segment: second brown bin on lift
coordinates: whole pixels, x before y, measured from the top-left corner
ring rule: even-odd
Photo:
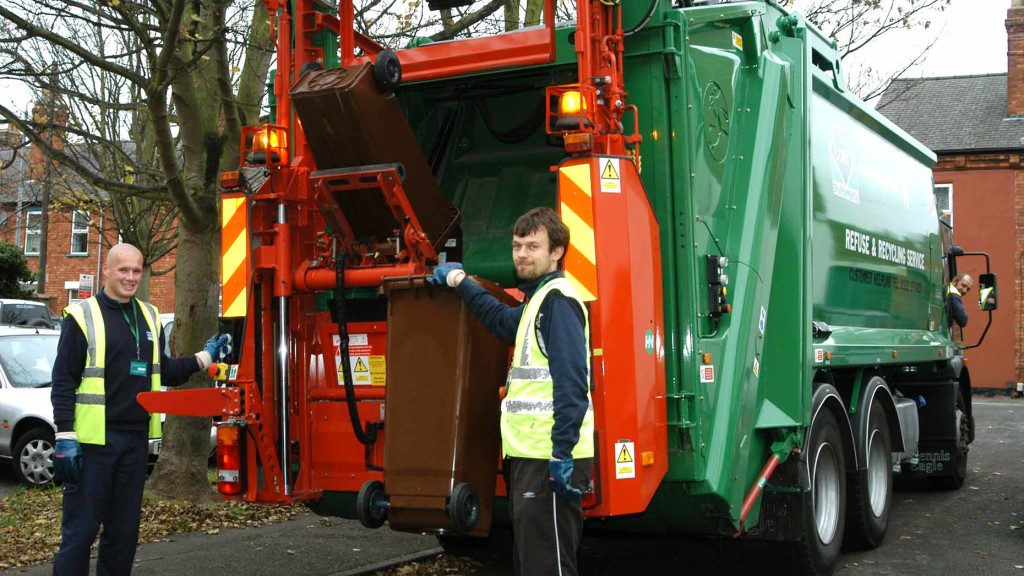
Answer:
[[[384,475],[383,491],[388,500],[387,517],[392,529],[419,532],[453,532],[482,536],[489,534],[500,452],[499,411],[499,389],[507,375],[509,345],[493,337],[451,290],[426,285],[422,277],[386,280],[383,287],[388,298],[388,341]],[[496,287],[485,283],[491,293],[512,305],[516,301]]]

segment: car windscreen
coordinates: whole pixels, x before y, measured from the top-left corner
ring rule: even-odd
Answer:
[[[52,369],[57,352],[58,334],[26,334],[0,337],[0,367],[11,385],[17,388],[31,388],[50,385]]]
[[[44,304],[26,303],[3,303],[0,309],[0,324],[37,327],[52,328],[52,323],[51,316],[48,308]]]

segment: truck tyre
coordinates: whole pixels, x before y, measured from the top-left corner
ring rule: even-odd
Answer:
[[[387,517],[388,505],[382,482],[374,480],[365,483],[358,493],[356,501],[356,510],[359,521],[364,527],[375,529],[383,525]]]
[[[49,427],[37,427],[27,431],[18,439],[13,452],[12,464],[14,475],[21,483],[32,486],[45,486],[54,481],[54,474],[52,458],[54,450],[54,432]]]
[[[396,54],[388,49],[379,53],[376,58],[374,64],[374,78],[381,93],[385,95],[389,95],[397,89],[401,82],[402,77],[401,64]]]
[[[969,447],[970,427],[969,417],[966,411],[966,405],[962,391],[958,388],[955,397],[955,411],[956,441],[955,446],[951,453],[949,464],[951,471],[950,475],[929,477],[929,480],[933,487],[946,490],[956,490],[962,488],[967,475],[967,463]]]
[[[886,533],[893,495],[892,444],[886,414],[877,397],[871,404],[865,439],[866,445],[859,447],[864,451],[867,462],[866,468],[849,476],[849,498],[847,502],[848,518],[846,536],[846,544],[853,549],[871,549],[877,547],[882,541]]]
[[[480,499],[477,490],[470,483],[459,483],[453,490],[448,503],[448,516],[454,528],[459,532],[467,534],[474,530],[479,520],[480,514]]]
[[[805,574],[829,574],[841,553],[846,513],[846,478],[843,439],[834,415],[827,408],[822,407],[812,424],[802,456],[807,476],[806,481],[809,489],[802,512],[805,538],[797,544],[797,551]]]

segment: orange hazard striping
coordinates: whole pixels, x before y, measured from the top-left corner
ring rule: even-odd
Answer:
[[[593,226],[594,221],[591,179],[591,167],[589,163],[563,165],[559,170],[559,185],[560,215],[570,231],[570,246],[566,255],[565,266],[566,278],[570,280],[584,301],[593,301],[597,299],[596,251]]]
[[[246,314],[248,277],[248,248],[247,217],[244,195],[237,196],[226,195],[222,197],[222,293],[223,317],[240,317]]]

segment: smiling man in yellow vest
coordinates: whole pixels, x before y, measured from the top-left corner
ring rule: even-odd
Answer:
[[[590,355],[588,313],[585,305],[561,271],[569,241],[569,231],[554,210],[538,207],[519,217],[513,228],[512,255],[521,291],[529,297],[526,305],[507,307],[466,275],[459,263],[439,264],[428,279],[431,284],[450,287],[494,335],[516,346],[507,382],[507,394],[501,405],[501,436],[509,479],[509,503],[514,535],[514,565],[517,576],[577,575],[576,557],[582,534],[581,495],[587,488],[593,464],[593,413],[590,395]]]
[[[107,256],[104,287],[97,295],[67,307],[53,370],[51,399],[57,432],[53,459],[56,476],[62,482],[63,498],[62,540],[54,564],[54,575],[88,575],[90,548],[102,523],[103,527],[96,566],[97,575],[130,575],[138,541],[141,504],[147,468],[149,438],[160,438],[160,414],[148,414],[136,400],[137,393],[183,383],[191,374],[207,367],[222,346],[227,345],[227,336],[211,337],[203,351],[193,356],[170,358],[163,355],[164,338],[157,308],[134,297],[142,275],[143,256],[135,246],[120,244],[113,246]]]

